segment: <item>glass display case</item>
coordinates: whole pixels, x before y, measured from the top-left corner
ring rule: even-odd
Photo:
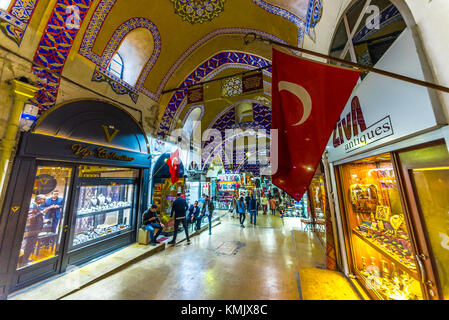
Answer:
[[[72,236],[72,248],[78,248],[117,234],[131,230],[137,189],[137,184],[138,170],[123,168],[80,166],[75,205],[75,219],[74,230]]]
[[[354,271],[361,283],[374,298],[389,300],[408,300],[423,299],[423,295],[417,268],[412,241],[409,235],[407,221],[403,210],[396,176],[390,154],[379,155],[340,166],[341,184],[351,245],[351,252]]]

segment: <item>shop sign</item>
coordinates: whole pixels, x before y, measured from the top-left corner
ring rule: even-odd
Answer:
[[[242,93],[246,93],[264,89],[263,77],[263,73],[262,72],[258,72],[250,75],[246,75],[242,77]]]
[[[187,92],[187,104],[191,104],[203,102],[204,98],[204,91],[203,86],[199,86],[201,87],[191,88],[189,88]]]
[[[336,128],[333,133],[333,144],[334,148],[344,145],[344,152],[349,153],[363,147],[391,136],[394,135],[393,124],[392,126],[390,114],[387,116],[368,127],[367,127],[360,104],[358,97],[356,96],[352,99],[351,106],[351,111],[346,116],[338,122]]]
[[[341,116],[329,141],[327,149],[330,163],[398,140],[437,126],[437,122],[430,97],[427,88],[377,74],[369,73],[361,83],[357,86],[349,100]],[[376,65],[378,69],[386,70],[418,79],[425,80],[410,29],[406,29],[393,44]]]
[[[95,157],[101,159],[105,159],[119,161],[126,161],[130,162],[134,161],[134,158],[124,155],[120,155],[113,151],[112,152],[108,149],[103,147],[99,147],[92,149],[88,146],[84,146],[80,144],[74,144],[70,147],[76,156],[77,154],[80,158],[84,159],[88,157]]]

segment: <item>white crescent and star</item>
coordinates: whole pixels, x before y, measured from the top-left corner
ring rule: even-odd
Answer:
[[[293,94],[302,102],[304,110],[302,118],[298,122],[291,126],[297,126],[301,125],[307,121],[311,114],[312,108],[312,100],[310,95],[307,90],[303,87],[295,83],[284,81],[280,81],[278,84],[279,92],[284,90],[289,92]]]

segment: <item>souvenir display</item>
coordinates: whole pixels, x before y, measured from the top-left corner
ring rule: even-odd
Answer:
[[[154,204],[158,205],[158,210],[161,215],[161,221],[166,227],[163,232],[170,232],[173,230],[174,224],[173,220],[170,219],[171,210],[173,201],[175,200],[178,192],[180,192],[186,197],[187,188],[185,178],[181,178],[173,185],[170,178],[162,178],[159,182],[154,184],[153,199]]]
[[[233,198],[235,194],[238,194],[238,190],[242,187],[243,179],[240,175],[236,174],[227,174],[223,175],[217,175],[217,199],[216,208],[222,210],[226,210],[230,209],[231,203]]]
[[[418,273],[413,245],[408,232],[406,221],[402,207],[396,178],[389,155],[381,155],[341,166],[341,175],[343,179],[343,187],[348,189],[346,201],[347,217],[352,236],[352,255],[355,271],[360,276],[361,282],[374,297],[388,300],[423,299],[423,296]]]

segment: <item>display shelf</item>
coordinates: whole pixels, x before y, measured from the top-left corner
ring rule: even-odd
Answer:
[[[359,278],[359,282],[360,281],[366,284],[367,284],[366,289],[368,289],[368,294],[372,296],[372,298],[378,299],[379,300],[383,300],[386,298],[390,300],[408,300],[406,296],[400,296],[394,297],[390,296],[384,292],[383,292],[374,286],[369,283],[371,283],[370,281],[360,270],[356,269],[356,273]],[[418,299],[418,300],[422,300],[422,296],[415,295],[419,292],[416,292],[414,297]]]
[[[417,271],[413,270],[408,266],[402,262],[396,257],[380,247],[375,243],[367,238],[357,230],[353,230],[353,234],[380,253],[388,258],[398,265],[405,271],[411,275],[416,279],[418,279],[418,276]],[[415,270],[416,270],[416,266],[415,265]]]
[[[92,216],[100,214],[105,214],[107,213],[116,211],[126,209],[130,209],[133,207],[129,205],[128,206],[124,206],[120,207],[112,208],[104,210],[92,212],[86,213],[79,213],[78,212],[77,217],[85,217]]]

